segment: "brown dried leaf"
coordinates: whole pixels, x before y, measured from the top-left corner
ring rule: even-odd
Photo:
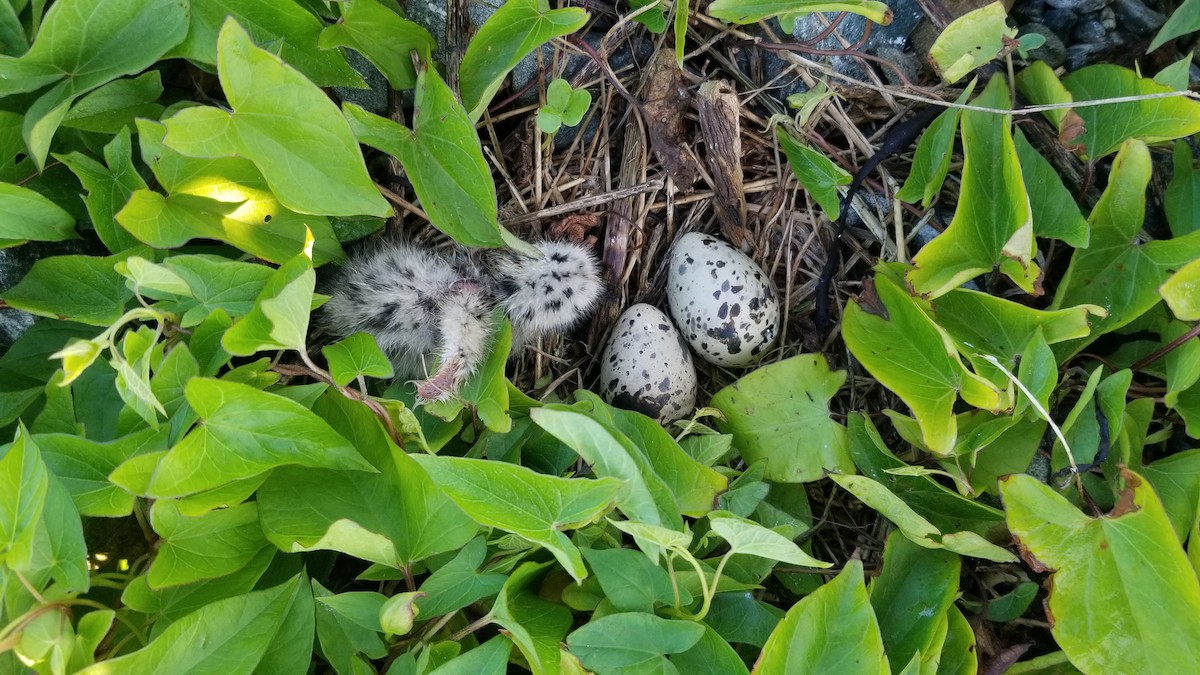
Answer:
[[[656,52],[648,67],[646,83],[643,92],[642,111],[652,149],[678,190],[682,192],[690,192],[698,174],[698,170],[687,143],[685,115],[691,104],[691,98],[679,67],[670,49]]]
[[[740,249],[746,250],[748,237],[745,230],[746,218],[746,205],[744,196],[739,102],[734,85],[728,81],[710,80],[700,86],[697,98],[700,125],[705,144],[705,155],[711,171],[714,190],[716,194],[713,205],[727,240]]]

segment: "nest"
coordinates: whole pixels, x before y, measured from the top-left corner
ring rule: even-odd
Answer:
[[[836,332],[825,334],[814,326],[812,295],[831,246],[832,224],[794,177],[774,135],[791,132],[851,173],[876,151],[877,137],[907,113],[903,100],[875,74],[872,81],[837,85],[845,77],[799,54],[767,48],[779,42],[768,28],[753,36],[699,15],[689,30],[689,43],[702,45],[678,67],[673,48],[634,23],[600,16],[588,35],[604,38],[557,40],[539,54],[538,75],[521,91],[500,94],[480,123],[480,136],[497,185],[501,224],[524,239],[563,237],[595,245],[608,290],[592,319],[571,334],[550,338],[514,356],[509,375],[517,387],[536,397],[569,399],[575,388],[594,388],[600,353],[619,312],[638,301],[665,307],[665,260],[675,240],[691,230],[717,234],[750,255],[772,277],[779,291],[783,315],[780,338],[759,365],[814,351],[824,351],[836,368],[849,361]],[[920,218],[893,210],[890,197],[899,185],[881,168],[863,190],[889,195],[889,199],[856,200],[832,291],[832,319],[837,319],[846,298],[858,292],[861,279],[878,258],[897,259],[901,217]],[[558,76],[593,93],[593,106],[576,129],[561,131],[553,140],[536,128],[537,93]],[[772,116],[789,115],[782,90],[814,88],[821,80],[833,85],[837,94],[823,99],[800,126],[791,121],[786,132]],[[701,403],[746,372],[713,366],[697,359]],[[420,218],[403,211],[390,226],[435,247],[453,244]],[[862,408],[864,397],[887,395],[868,378],[854,378],[842,410]],[[394,183],[395,198],[412,199],[401,180]],[[623,52],[627,66],[613,68],[609,56]],[[836,17],[829,33],[837,37]]]

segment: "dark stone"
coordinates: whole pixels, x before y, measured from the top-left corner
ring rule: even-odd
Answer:
[[[875,55],[893,65],[897,68],[889,68],[880,64],[879,69],[888,83],[897,86],[904,84],[895,69],[897,69],[911,82],[918,82],[922,62],[914,55],[890,46],[883,46],[878,49]]]
[[[870,34],[859,49],[873,54],[884,46],[903,51],[907,45],[909,36],[924,16],[918,4],[911,0],[898,0],[889,4],[893,14],[893,22],[885,27],[872,23]],[[824,31],[831,21],[835,20],[837,13],[813,13],[797,18],[791,34],[798,42],[809,43]],[[864,79],[868,76],[861,61],[853,57],[812,55],[808,57],[827,63],[840,73],[858,79]],[[867,19],[859,15],[845,14],[835,31],[852,45],[861,40],[866,30]],[[812,45],[814,49],[829,50],[843,49],[842,43],[831,35]]]
[[[1117,0],[1113,6],[1122,29],[1140,36],[1148,36],[1158,31],[1167,19],[1165,15],[1149,7],[1140,0]]]
[[[1086,14],[1099,11],[1111,3],[1112,0],[1047,0],[1047,4],[1056,9],[1065,9],[1070,10],[1079,14]]]
[[[1079,20],[1078,16],[1075,12],[1068,10],[1063,10],[1053,9],[1045,12],[1041,23],[1051,29],[1064,43],[1070,40],[1073,31]]]
[[[1041,47],[1031,50],[1028,55],[1031,61],[1041,60],[1052,68],[1057,68],[1065,63],[1066,55],[1066,48],[1061,39],[1048,27],[1039,23],[1029,23],[1021,26],[1018,35],[1033,34],[1041,35],[1046,41]]]
[[[1072,34],[1073,42],[1077,44],[1084,44],[1097,45],[1104,44],[1108,41],[1109,31],[1096,19],[1089,19],[1078,24]]]

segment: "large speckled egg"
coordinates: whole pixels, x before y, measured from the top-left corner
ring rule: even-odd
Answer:
[[[669,308],[677,326],[691,347],[706,361],[723,366],[745,366],[756,362],[774,342],[779,334],[780,308],[774,283],[753,260],[727,243],[713,236],[699,233],[688,233],[677,242],[670,255],[667,293]]]
[[[600,389],[602,397],[615,406],[640,412],[664,424],[686,417],[694,410],[696,398],[697,378],[687,345],[666,314],[649,304],[635,304],[620,314],[602,356]]]

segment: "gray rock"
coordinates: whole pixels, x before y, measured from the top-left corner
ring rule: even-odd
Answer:
[[[1111,4],[1112,0],[1047,0],[1047,4],[1056,9],[1064,9],[1073,11],[1079,14],[1087,14],[1092,12],[1096,12]]]
[[[872,25],[870,34],[865,44],[859,48],[874,54],[884,46],[903,51],[907,45],[909,36],[924,16],[918,4],[911,0],[898,0],[889,4],[893,13],[893,22],[886,26]],[[798,42],[810,43],[826,29],[838,13],[813,13],[796,19],[792,34]],[[839,72],[857,79],[864,79],[867,75],[861,60],[847,56],[827,56],[811,55],[810,58],[826,62]],[[858,15],[846,14],[835,30],[852,45],[861,39],[866,29],[867,19]],[[827,50],[843,49],[843,44],[832,36],[811,45],[814,49]]]
[[[1065,63],[1066,55],[1066,47],[1060,38],[1048,27],[1039,23],[1029,23],[1020,27],[1018,35],[1033,34],[1041,35],[1046,41],[1041,47],[1029,51],[1029,57],[1031,61],[1039,60],[1044,62],[1052,68],[1057,68]]]
[[[1023,24],[1028,23],[1040,23],[1043,19],[1046,8],[1045,4],[1040,0],[1032,0],[1029,2],[1022,2],[1014,5],[1011,10],[1011,15],[1013,19]]]
[[[1089,19],[1078,24],[1072,34],[1073,41],[1077,44],[1085,44],[1098,45],[1107,42],[1109,32],[1098,19]]]
[[[919,77],[922,65],[920,60],[915,55],[890,46],[882,46],[876,51],[875,55],[893,65],[911,82],[917,82]],[[880,69],[889,84],[900,86],[903,82],[895,70],[887,67],[881,67]]]
[[[1140,0],[1116,0],[1114,7],[1116,15],[1123,30],[1142,36],[1152,35],[1168,20],[1165,15],[1149,7]]]
[[[1070,10],[1061,10],[1053,9],[1045,12],[1041,23],[1051,29],[1064,43],[1069,41],[1076,25],[1079,21],[1078,15],[1074,12]]]
[[[1089,58],[1092,53],[1101,49],[1102,45],[1090,44],[1076,44],[1068,47],[1066,60],[1064,66],[1069,71],[1077,70],[1088,65]]]
[[[1098,14],[1098,18],[1105,29],[1112,31],[1117,29],[1117,23],[1116,14],[1111,5],[1101,10]]]
[[[369,88],[365,89],[342,87],[334,87],[333,90],[340,101],[353,103],[376,115],[386,116],[388,112],[388,92],[390,86],[385,76],[369,61],[359,53],[351,49],[346,51],[350,65],[362,75]]]
[[[20,246],[0,250],[0,292],[6,291],[17,284],[29,271],[37,260],[56,255],[92,253],[84,240],[70,240],[62,242],[31,242]],[[2,309],[0,313],[0,355],[36,321],[33,316],[23,311],[15,309]]]

